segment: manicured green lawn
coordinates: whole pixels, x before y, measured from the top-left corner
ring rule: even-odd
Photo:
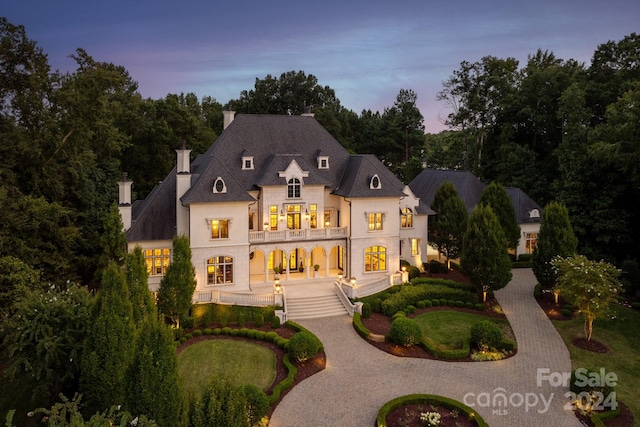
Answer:
[[[222,339],[214,339],[199,342],[188,347],[178,354],[178,364],[179,374],[184,383],[187,390],[201,390],[215,377],[228,378],[234,385],[253,384],[266,391],[271,385],[275,379],[276,373],[276,357],[272,350],[260,345],[241,341]]]
[[[578,337],[584,337],[582,317],[567,321],[553,321],[554,325],[563,338],[570,352],[573,370],[580,368],[596,368],[604,367],[607,372],[614,372],[618,377],[618,384],[616,388],[617,399],[625,403],[632,411],[634,418],[634,426],[640,426],[640,399],[637,398],[640,381],[640,313],[631,309],[616,305],[613,314],[614,318],[595,320],[592,339],[608,345],[609,352],[605,354],[599,354],[579,349],[571,343],[572,339]]]
[[[507,320],[493,318],[477,314],[448,310],[432,311],[418,315],[414,319],[419,325],[423,335],[439,346],[452,349],[461,347],[464,342],[469,342],[470,338],[470,329],[474,324],[483,320],[490,320],[500,326],[503,331],[505,338],[513,340],[513,334]]]

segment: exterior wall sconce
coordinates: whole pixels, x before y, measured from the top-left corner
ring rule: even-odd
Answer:
[[[284,211],[281,209],[279,217],[280,221],[284,221],[285,217]]]
[[[304,215],[305,220],[309,221],[308,220],[310,219],[310,215],[308,209],[306,209]]]

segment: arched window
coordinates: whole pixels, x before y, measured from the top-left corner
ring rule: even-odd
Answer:
[[[226,186],[223,179],[219,177],[215,180],[213,188],[213,193],[226,193],[227,191]]]
[[[233,283],[233,258],[226,256],[217,256],[207,260],[207,284],[211,285],[215,285]]]
[[[386,271],[386,247],[382,246],[372,246],[365,249],[365,272]]]
[[[297,178],[293,178],[288,181],[287,190],[287,197],[290,198],[300,198],[301,196],[301,183],[299,179]]]
[[[379,176],[376,174],[371,178],[370,183],[370,189],[381,189],[381,182]]]
[[[406,207],[401,209],[401,227],[404,228],[412,228],[413,226],[413,213],[411,208]]]

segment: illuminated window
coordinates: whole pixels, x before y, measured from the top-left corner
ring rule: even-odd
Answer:
[[[406,207],[402,209],[401,210],[401,227],[404,228],[412,228],[413,226],[413,216],[412,209]]]
[[[287,228],[291,230],[294,229],[301,229],[301,215],[302,209],[301,205],[287,205]]]
[[[383,218],[384,214],[382,213],[369,213],[367,214],[368,220],[368,230],[371,231],[378,231],[383,230]]]
[[[411,254],[415,256],[420,254],[420,243],[421,243],[420,239],[411,239]]]
[[[317,228],[317,204],[311,204],[309,208],[309,214],[310,228]]]
[[[365,249],[365,272],[382,271],[386,271],[386,247],[382,246],[373,246]]]
[[[169,264],[170,260],[171,250],[168,248],[164,248],[160,249],[148,249],[144,250],[145,261],[147,270],[149,276],[155,276],[164,275]]]
[[[297,178],[293,178],[288,181],[287,190],[287,197],[290,198],[300,198],[301,196],[301,183],[299,179]]]
[[[269,225],[270,223],[270,230],[273,231],[277,231],[278,229],[278,209],[276,205],[271,205],[270,208],[270,217],[269,215],[270,220]]]
[[[229,224],[230,220],[226,219],[222,220],[211,220],[211,239],[224,239],[229,238]]]
[[[525,252],[528,254],[532,254],[537,244],[537,233],[525,233]]]
[[[207,260],[207,284],[212,285],[224,284],[229,283],[233,283],[233,258],[226,256],[217,256]]]

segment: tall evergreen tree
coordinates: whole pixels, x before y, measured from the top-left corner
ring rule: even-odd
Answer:
[[[112,261],[108,265],[103,274],[101,290],[98,294],[92,316],[92,320],[85,343],[80,388],[85,400],[86,414],[93,414],[122,403],[124,396],[124,384],[125,374],[131,360],[132,343],[135,337],[135,329],[131,304],[129,300],[129,293],[124,275],[120,268]]]
[[[436,212],[436,216],[429,216],[428,233],[429,244],[441,253],[445,255],[448,267],[450,259],[455,259],[459,257],[463,248],[463,237],[467,228],[468,218],[467,208],[459,196],[455,187],[451,182],[445,182],[437,189],[431,208]]]
[[[140,325],[147,317],[155,317],[156,309],[154,301],[148,286],[148,275],[144,255],[140,246],[136,246],[132,252],[126,255],[125,262],[126,279],[129,291],[129,297],[132,307],[133,319],[136,325]]]
[[[173,345],[173,335],[166,325],[159,322],[157,318],[150,316],[145,319],[136,336],[132,361],[127,370],[126,378],[125,395],[126,408],[131,413],[145,414],[162,426],[173,426],[178,425],[181,418],[182,398],[179,382],[176,351]]]
[[[558,202],[550,202],[544,209],[541,219],[540,230],[535,248],[533,254],[533,262],[532,269],[538,281],[543,287],[548,288],[554,287],[557,281],[557,277],[551,261],[557,256],[564,257],[572,256],[576,254],[578,241],[575,236],[570,222],[567,208]]]
[[[486,292],[498,290],[506,286],[512,278],[511,263],[508,253],[504,233],[496,216],[490,206],[478,204],[474,209],[470,216],[467,230],[464,236],[463,250],[461,256],[461,266],[479,292]]]
[[[514,208],[510,198],[508,194],[503,186],[494,181],[489,184],[483,191],[480,199],[480,203],[491,207],[499,222],[506,238],[508,249],[517,249],[520,236],[520,228],[518,224]]]
[[[158,292],[158,308],[160,313],[168,317],[179,327],[180,318],[186,315],[192,303],[193,294],[196,286],[195,273],[195,269],[191,261],[191,251],[188,237],[184,236],[175,236],[173,240],[173,247],[172,260],[170,264],[167,268],[165,276],[162,278]]]

